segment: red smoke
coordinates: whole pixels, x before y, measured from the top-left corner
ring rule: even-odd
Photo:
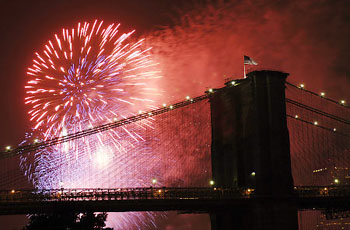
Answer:
[[[348,28],[350,20],[347,14],[350,9],[350,4],[347,0],[335,1],[316,0],[306,1],[272,1],[268,2],[248,0],[249,1],[219,1],[203,4],[195,4],[191,10],[182,13],[174,25],[154,33],[148,37],[162,69],[165,83],[161,86],[166,89],[168,95],[182,98],[187,94],[201,94],[208,87],[222,86],[225,78],[230,77],[239,78],[243,76],[243,55],[248,55],[260,64],[256,68],[280,70],[290,73],[289,81],[296,83],[305,83],[306,88],[316,91],[326,91],[328,96],[338,99],[349,99],[350,73],[349,59],[350,55],[349,37],[350,32]]]

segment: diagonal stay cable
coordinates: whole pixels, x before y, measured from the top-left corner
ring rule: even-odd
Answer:
[[[311,125],[331,132],[345,137],[350,137],[350,134],[348,134],[334,130],[334,128],[331,128],[319,125],[315,125],[313,122],[302,119],[298,117],[297,119],[296,117],[289,114],[286,115],[286,116],[295,120]]]
[[[22,146],[18,146],[18,147],[12,150],[5,152],[0,152],[0,159],[14,156],[28,152],[41,149],[55,145],[63,143],[77,139],[91,135],[105,131],[119,127],[129,124],[145,119],[168,112],[175,109],[181,108],[188,105],[204,100],[208,98],[207,94],[176,103],[169,106],[156,109],[123,119],[114,122],[108,123],[88,129],[84,130],[74,133],[59,137],[57,137],[41,142]]]
[[[350,121],[345,119],[323,111],[306,105],[296,101],[286,98],[286,103],[289,103],[299,107],[303,109],[305,109],[318,114],[329,118],[348,125],[350,124]]]
[[[293,87],[306,92],[312,95],[319,97],[321,97],[321,99],[326,100],[333,103],[338,104],[336,105],[344,107],[348,109],[350,108],[350,106],[348,106],[344,104],[342,104],[337,101],[333,99],[322,96],[312,91],[308,90],[304,88],[302,88],[293,84],[289,82],[286,82],[286,84]]]

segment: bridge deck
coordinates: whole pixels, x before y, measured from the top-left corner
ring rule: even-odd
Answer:
[[[254,195],[254,189],[249,188],[235,189],[211,188],[168,188],[164,187],[158,188],[132,188],[110,189],[62,189],[40,190],[6,190],[0,191],[0,215],[13,214],[21,214],[62,211],[80,212],[89,211],[106,211],[113,212],[136,211],[165,211],[174,210],[190,212],[204,212],[241,208],[253,205],[274,202],[278,199],[295,206],[300,209],[308,209],[313,208],[318,209],[341,208],[349,207],[350,203],[350,187],[321,186],[319,187],[295,187],[295,197],[265,197]]]

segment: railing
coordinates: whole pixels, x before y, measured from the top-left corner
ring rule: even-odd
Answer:
[[[46,202],[55,201],[88,201],[111,200],[137,200],[160,199],[236,199],[249,198],[254,190],[249,188],[235,189],[213,188],[177,188],[159,187],[157,188],[149,187],[147,188],[129,188],[107,189],[47,189],[39,190],[0,190],[0,203],[9,202],[39,202],[48,201]]]
[[[319,197],[323,198],[340,197],[349,197],[350,199],[350,186],[346,185],[347,186],[343,186],[339,185],[340,186],[304,186],[296,187],[294,188],[295,192],[299,198],[315,198]]]
[[[61,189],[39,190],[4,190],[0,191],[0,215],[38,213],[64,212],[68,211],[78,213],[87,211],[102,212],[148,211],[169,211],[200,212],[211,212],[215,210],[239,209],[243,207],[253,207],[257,204],[275,203],[277,199],[300,210],[308,209],[331,210],[336,209],[349,210],[348,202],[350,199],[350,186],[316,186],[314,187],[294,187],[295,195],[277,197],[257,195],[253,189],[249,188],[172,188],[164,187],[105,189]]]
[[[205,199],[209,200],[222,199],[238,199],[259,198],[255,194],[254,189],[248,188],[188,188],[154,187],[149,187],[147,188],[129,188],[107,189],[54,189],[32,190],[0,190],[0,203],[9,202],[15,202],[58,201],[88,201],[111,200],[137,200],[160,199],[165,199],[170,200],[175,199]],[[300,198],[335,197],[350,197],[350,186],[304,186],[300,187],[295,187],[294,189],[296,197]]]

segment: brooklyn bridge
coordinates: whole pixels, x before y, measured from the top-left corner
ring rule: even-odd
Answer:
[[[15,148],[9,148],[0,155],[1,172],[0,187],[0,215],[72,211],[77,212],[92,211],[103,212],[150,211],[167,211],[172,210],[190,213],[209,213],[211,220],[212,229],[298,229],[301,213],[307,214],[307,210],[315,210],[325,215],[329,219],[339,219],[347,216],[350,205],[350,113],[345,101],[337,101],[330,99],[323,93],[319,94],[309,91],[302,85],[297,86],[287,81],[288,74],[283,72],[263,70],[248,73],[245,79],[228,79],[223,88],[207,89],[204,95],[192,98],[188,97],[183,101],[166,105],[151,111],[141,111],[133,116],[113,121],[75,133],[71,133],[53,139],[22,144]],[[138,187],[112,187],[113,181],[118,179],[118,173],[114,174],[108,173],[108,165],[102,175],[95,175],[91,169],[86,177],[100,177],[108,181],[105,188],[74,188],[63,184],[56,188],[45,188],[35,189],[18,167],[25,157],[29,158],[34,153],[56,145],[61,145],[103,132],[121,129],[125,127],[136,129],[140,123],[152,119],[154,129],[143,131],[144,141],[149,142],[148,149],[157,149],[161,153],[159,158],[164,164],[150,170],[154,179]],[[142,161],[145,156],[136,148],[131,152],[133,165],[126,170],[138,180],[139,167],[143,167]]]

